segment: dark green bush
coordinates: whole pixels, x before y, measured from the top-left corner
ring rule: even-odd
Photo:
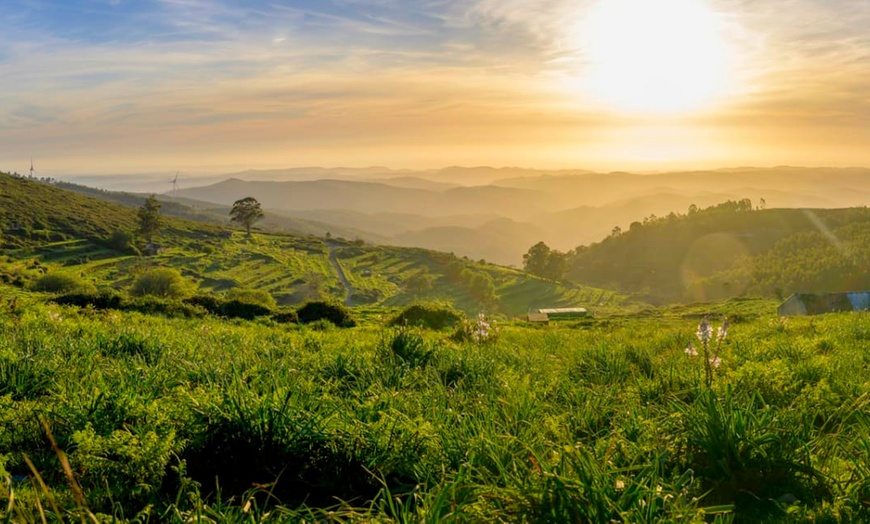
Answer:
[[[180,298],[186,296],[189,292],[190,288],[188,284],[176,269],[160,267],[151,269],[139,276],[134,283],[130,294],[137,296],[143,296],[148,295],[166,298]]]
[[[271,314],[272,310],[264,306],[257,304],[253,304],[236,300],[231,300],[223,303],[220,309],[220,314],[225,317],[230,318],[240,318],[250,320],[260,316],[266,316]]]
[[[213,295],[198,294],[183,300],[184,303],[203,308],[208,312],[215,315],[220,315],[223,302],[221,299]]]
[[[128,311],[136,311],[145,314],[157,314],[172,317],[202,317],[207,312],[202,308],[179,301],[157,298],[159,297],[146,296],[133,298],[125,301],[121,304],[121,309]]]
[[[455,326],[458,323],[463,319],[464,315],[456,310],[451,306],[447,304],[435,303],[427,304],[415,304],[408,307],[404,310],[389,323],[395,326],[410,326],[421,327],[438,330]]]
[[[322,320],[326,320],[339,327],[349,328],[355,326],[356,322],[352,317],[349,309],[342,305],[333,303],[318,301],[305,303],[297,312],[300,323],[305,324],[313,323]]]
[[[84,281],[79,277],[73,274],[58,272],[52,272],[44,275],[40,277],[33,283],[32,287],[34,291],[54,293],[86,292],[93,289],[93,285]]]
[[[104,290],[99,292],[91,293],[71,293],[62,295],[52,299],[56,304],[81,307],[92,307],[97,310],[114,309],[121,309],[123,304],[123,297],[119,294],[113,291]]]
[[[242,303],[258,305],[271,309],[277,306],[276,302],[273,296],[265,290],[257,289],[234,288],[229,291],[226,298],[230,301],[237,301]]]
[[[239,300],[224,300],[213,295],[208,295],[200,294],[186,299],[182,302],[189,305],[201,308],[211,314],[228,318],[239,318],[250,320],[260,316],[270,315],[272,311],[271,309],[262,305]]]
[[[106,246],[115,251],[123,253],[131,252],[134,250],[133,245],[133,235],[127,231],[115,230],[105,241]]]
[[[298,314],[294,311],[281,311],[273,314],[271,318],[274,322],[281,324],[294,323],[299,323],[299,319]]]

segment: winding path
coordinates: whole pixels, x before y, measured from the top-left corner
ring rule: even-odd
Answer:
[[[335,251],[338,245],[328,240],[325,243],[329,249],[329,253],[328,257],[336,272],[343,286],[346,288],[347,292],[344,304],[347,306],[352,306],[353,302],[352,298],[354,293],[354,288],[348,280],[344,271],[337,259]]]

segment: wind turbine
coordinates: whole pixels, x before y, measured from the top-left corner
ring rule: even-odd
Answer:
[[[177,190],[177,183],[179,176],[179,172],[177,172],[174,179],[171,181],[169,182],[173,185],[173,189],[172,191],[174,194]]]
[[[30,172],[30,178],[33,178],[34,172],[35,172],[33,164],[33,160],[31,156],[31,164],[29,172]]]

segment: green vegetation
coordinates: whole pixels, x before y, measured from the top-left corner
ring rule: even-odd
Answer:
[[[439,330],[455,326],[465,317],[462,314],[449,305],[441,303],[429,303],[427,304],[414,304],[404,309],[395,317],[389,322],[395,326],[411,326]]]
[[[321,302],[315,301],[306,303],[297,310],[296,314],[299,322],[303,324],[311,324],[326,321],[338,327],[348,328],[354,327],[356,323],[349,309],[339,303]]]
[[[470,314],[482,309],[508,315],[520,315],[534,307],[585,306],[601,312],[638,308],[628,297],[605,290],[532,278],[520,271],[461,259],[452,255],[419,249],[373,246],[333,238],[328,245],[320,238],[253,233],[246,241],[210,225],[160,216],[161,227],[151,238],[166,250],[145,258],[137,256],[144,244],[128,233],[141,227],[136,209],[114,205],[44,183],[0,174],[1,198],[10,205],[0,208],[0,224],[11,225],[1,239],[9,258],[0,261],[0,280],[22,286],[29,285],[46,270],[77,273],[103,288],[127,291],[141,274],[157,266],[178,270],[196,293],[224,297],[250,289],[269,294],[281,306],[298,305],[307,301],[344,300],[348,293],[330,260],[330,251],[352,285],[351,304],[405,306],[417,301],[442,300]],[[146,208],[146,199],[125,201],[126,205],[140,201],[139,210]],[[47,208],[54,210],[43,219],[40,210]],[[160,201],[161,211],[174,205]],[[274,308],[267,299],[264,306]]]
[[[190,293],[191,289],[189,285],[177,270],[170,268],[153,268],[140,275],[133,283],[131,290],[131,294],[135,296],[154,296],[162,298],[182,298]]]
[[[84,281],[76,275],[68,273],[55,272],[44,275],[36,279],[32,285],[32,289],[39,292],[58,293],[87,292],[94,289],[94,285]]]
[[[567,262],[566,255],[558,251],[552,250],[543,242],[539,242],[530,248],[528,252],[523,255],[524,265],[525,271],[543,278],[554,280],[560,280],[564,275],[567,268]]]
[[[152,240],[154,235],[158,233],[161,226],[160,205],[157,200],[155,195],[150,195],[143,205],[137,212],[137,216],[139,220],[139,227],[138,232],[149,244]],[[113,235],[113,239],[118,240]]]
[[[783,321],[770,314],[771,303],[745,301],[535,327],[502,322],[498,338],[457,343],[448,332],[389,329],[370,322],[348,330],[319,330],[291,325],[178,318],[45,305],[38,294],[0,303],[0,516],[12,520],[39,520],[41,512],[74,520],[87,511],[124,520],[184,521],[206,517],[219,520],[537,521],[730,522],[866,521],[870,516],[870,463],[866,342],[870,339],[870,314],[839,314]],[[701,356],[686,354],[687,343],[697,344],[698,315],[728,312],[735,320],[717,352],[709,389]],[[71,475],[83,494],[79,503],[58,458],[67,457]],[[40,419],[44,419],[59,450],[53,450]],[[47,486],[28,480],[37,470]]]
[[[547,278],[439,252],[297,236],[254,234],[239,240],[211,226],[166,218],[153,237],[168,249],[147,257],[137,256],[136,211],[69,194],[51,185],[1,175],[4,255],[0,267],[0,521],[186,521],[565,522],[848,522],[870,520],[870,356],[870,314],[860,313],[780,320],[771,301],[744,299],[652,309],[615,292],[559,281],[546,270],[554,253],[543,243],[530,251]],[[663,299],[739,280],[747,291],[813,283],[865,282],[868,210],[759,212],[740,202],[636,224],[596,245],[570,253],[571,274]],[[510,320],[534,307],[587,306],[594,316],[545,326]],[[51,216],[27,205],[53,205]],[[790,266],[804,259],[809,267],[801,272]]]
[[[835,210],[775,209],[767,210],[753,209],[748,200],[726,203],[703,210],[691,209],[687,215],[672,214],[662,218],[651,217],[642,223],[637,221],[626,231],[619,231],[598,243],[578,248],[569,254],[568,279],[593,285],[643,294],[644,298],[655,303],[669,302],[715,300],[736,296],[786,296],[797,291],[849,291],[870,289],[870,274],[866,270],[870,256],[870,208],[855,208]]]
[[[245,228],[247,236],[251,236],[251,228],[253,224],[265,216],[258,201],[250,196],[242,199],[235,201],[230,212],[231,221],[240,224]]]

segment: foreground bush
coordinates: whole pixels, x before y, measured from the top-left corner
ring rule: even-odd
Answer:
[[[350,328],[356,325],[349,309],[342,305],[328,302],[317,301],[313,302],[308,302],[297,310],[299,322],[303,324],[308,324],[323,320],[328,321],[338,327]]]
[[[408,307],[390,321],[391,325],[398,326],[410,326],[421,327],[438,330],[452,327],[459,323],[465,316],[448,304],[436,303],[430,303],[428,304],[415,304]]]
[[[211,295],[196,295],[186,299],[185,298],[184,303],[201,308],[211,314],[228,318],[239,318],[250,320],[260,316],[272,315],[272,309],[260,304],[237,300],[223,300],[218,297]]]
[[[227,318],[241,318],[247,320],[252,320],[257,317],[271,315],[273,310],[262,305],[244,302],[236,300],[230,300],[221,304],[220,314]]]
[[[170,268],[155,268],[147,271],[138,277],[135,281],[131,289],[131,294],[135,296],[144,296],[149,295],[164,298],[181,298],[190,294],[190,287],[183,277],[177,270]]]
[[[85,308],[90,307],[97,310],[116,309],[121,310],[124,300],[123,296],[118,293],[113,291],[103,290],[103,291],[88,293],[67,293],[51,300],[58,304]]]
[[[93,285],[84,281],[78,276],[68,273],[53,272],[46,274],[39,278],[33,283],[32,288],[34,291],[54,293],[87,292],[94,290]]]
[[[258,305],[268,309],[273,309],[278,305],[270,293],[264,290],[258,289],[250,289],[234,288],[228,292],[227,297],[229,301],[236,301],[241,303]]]

